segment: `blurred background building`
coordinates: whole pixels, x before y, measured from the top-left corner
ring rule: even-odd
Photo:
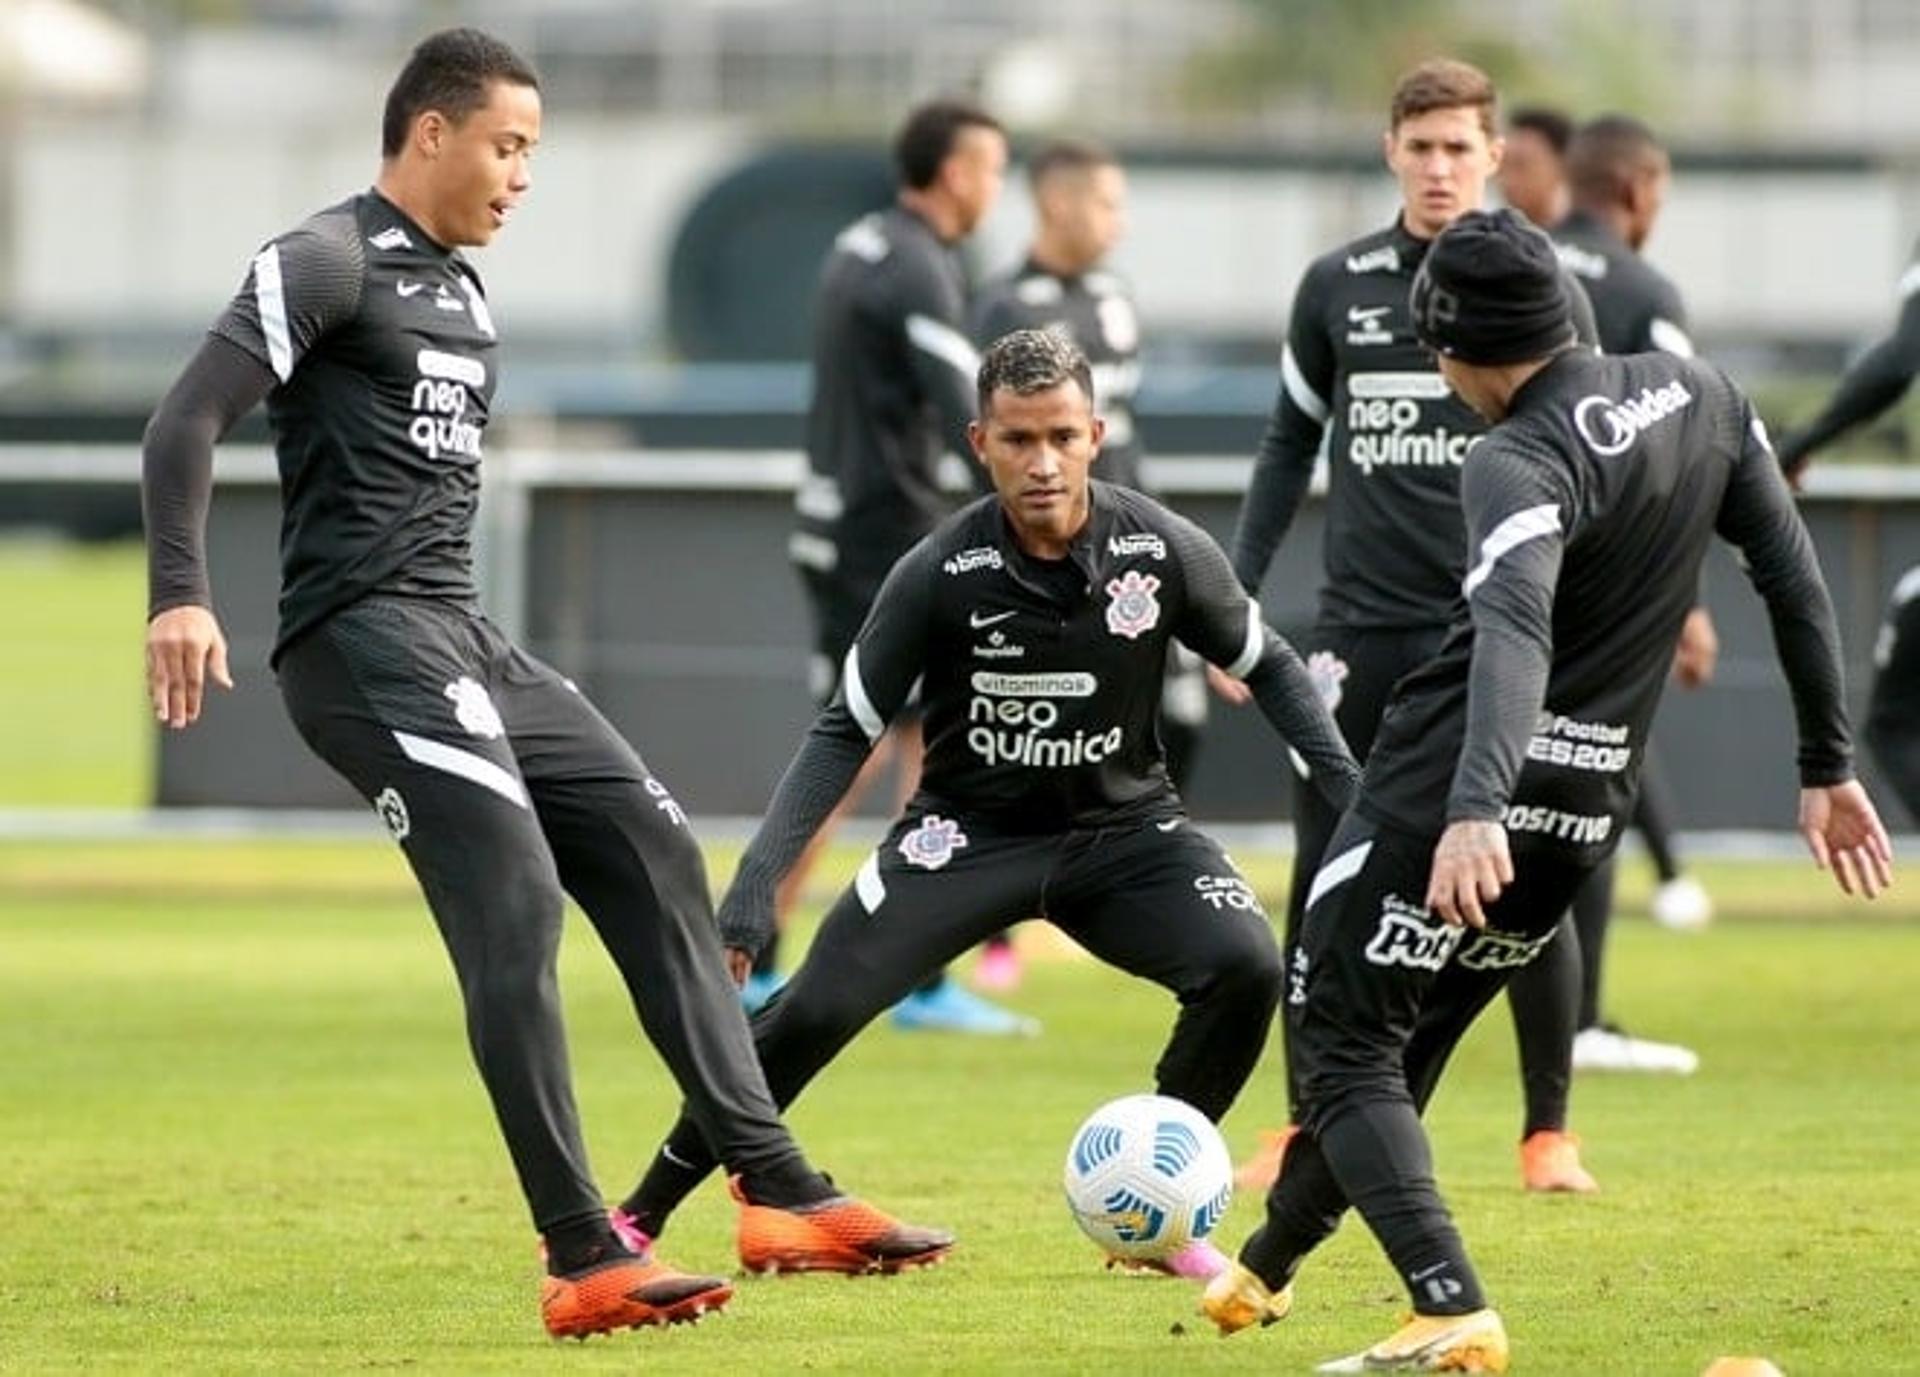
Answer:
[[[420,35],[459,22],[497,31],[543,71],[546,120],[531,198],[480,263],[508,350],[490,452],[491,582],[498,608],[667,758],[656,761],[700,810],[755,807],[805,713],[797,599],[780,551],[806,393],[804,353],[813,274],[833,233],[892,194],[885,141],[908,106],[941,90],[975,93],[1007,121],[1018,149],[1051,132],[1089,133],[1120,149],[1133,182],[1130,227],[1116,264],[1135,283],[1147,340],[1139,416],[1168,494],[1209,525],[1229,524],[1272,397],[1291,291],[1314,254],[1388,221],[1398,198],[1380,157],[1386,102],[1396,75],[1425,56],[1450,52],[1488,68],[1508,100],[1641,115],[1675,150],[1676,182],[1648,254],[1684,291],[1700,346],[1739,376],[1776,422],[1806,415],[1850,353],[1887,328],[1920,223],[1920,3],[1909,0],[953,0],[0,0],[0,527],[127,539],[138,529],[136,443],[149,411],[264,239],[373,180],[384,89]],[[256,685],[221,707],[230,726],[167,743],[157,792],[176,801],[239,801],[264,779],[304,798],[310,785],[260,659],[271,618],[272,469],[259,454],[221,463],[240,488],[215,504],[222,605]],[[1683,783],[1690,819],[1751,826],[1769,787],[1711,765],[1789,723],[1757,614],[1734,612],[1722,696],[1671,712],[1701,762]],[[1843,493],[1817,522],[1859,683],[1890,576],[1920,554],[1920,487],[1881,478]],[[982,274],[1010,266],[1026,243],[1030,213],[1017,176],[969,252]],[[1201,803],[1262,810],[1229,768],[1264,755],[1252,728],[1225,723],[1230,739],[1203,764]],[[1275,619],[1304,618],[1318,541],[1310,521],[1268,586]],[[1834,458],[1904,459],[1912,413],[1898,407]],[[737,568],[668,609],[643,596],[662,571],[713,570],[718,547]],[[744,764],[724,795],[702,793],[720,702]],[[757,619],[726,645],[703,638],[744,598]],[[137,608],[138,550],[122,547],[118,600]],[[44,771],[50,797],[74,767],[63,760]],[[287,773],[234,767],[270,757]],[[257,415],[236,439],[264,439]]]

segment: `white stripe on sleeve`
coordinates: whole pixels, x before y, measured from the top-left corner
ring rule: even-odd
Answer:
[[[1225,668],[1226,673],[1237,679],[1243,679],[1258,663],[1265,645],[1265,638],[1260,607],[1256,600],[1249,598],[1247,602],[1247,622],[1245,642],[1238,658]]]
[[[252,264],[257,309],[272,368],[282,383],[289,379],[293,364],[280,258],[277,245],[270,244],[255,256]]]
[[[849,710],[870,741],[877,741],[884,732],[886,724],[871,701],[860,673],[858,662],[858,645],[850,648],[844,661],[842,681]]]
[[[906,323],[907,334],[911,343],[921,350],[942,360],[963,374],[969,382],[973,381],[980,365],[979,355],[966,337],[947,323],[922,314],[909,314]]]
[[[1655,317],[1649,324],[1649,340],[1658,350],[1684,358],[1695,357],[1695,348],[1689,336],[1679,325],[1663,317]]]
[[[1317,423],[1324,425],[1328,419],[1329,409],[1327,401],[1318,394],[1307,381],[1300,369],[1291,346],[1283,347],[1281,370],[1284,389],[1295,405]]]
[[[1481,542],[1479,561],[1463,580],[1463,594],[1470,598],[1475,591],[1491,574],[1499,559],[1517,547],[1531,540],[1554,533],[1562,529],[1558,504],[1549,503],[1519,511],[1502,520]]]
[[[395,729],[393,735],[406,756],[417,763],[467,779],[488,789],[524,809],[530,806],[522,783],[512,772],[478,754]]]

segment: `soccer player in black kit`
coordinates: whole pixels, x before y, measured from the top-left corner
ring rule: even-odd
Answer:
[[[149,688],[160,721],[182,729],[198,718],[206,675],[230,687],[225,641],[214,615],[203,538],[215,442],[254,404],[266,400],[284,492],[280,624],[272,659],[290,716],[309,745],[374,805],[419,879],[461,981],[469,1041],[546,1252],[543,1322],[555,1337],[691,1319],[731,1298],[729,1282],[671,1270],[606,1206],[589,1173],[572,1094],[554,972],[566,893],[588,913],[626,982],[646,1030],[722,1155],[743,1180],[742,1255],[768,1215],[781,1219],[789,1264],[826,1249],[859,1254],[858,1269],[893,1268],[944,1253],[951,1236],[905,1226],[838,1192],[803,1159],[769,1096],[720,948],[700,853],[671,794],[569,681],[509,643],[478,610],[470,553],[484,436],[496,380],[496,328],[478,275],[458,249],[488,244],[525,195],[542,116],[537,76],[508,46],[469,28],[431,35],[416,48],[387,96],[378,182],[269,242],[253,259],[245,283],[155,413],[146,435],[143,483],[150,555]]]
[[[1920,821],[1920,565],[1907,570],[1896,582],[1874,654],[1875,674],[1864,733],[1877,761],[1912,820]],[[1797,486],[1816,452],[1849,430],[1881,414],[1905,396],[1920,368],[1920,247],[1913,259],[1897,283],[1898,315],[1893,331],[1866,351],[1849,367],[1830,399],[1814,419],[1784,436],[1778,449],[1784,470]]]
[[[989,113],[971,102],[945,99],[927,102],[908,114],[893,142],[898,184],[895,205],[861,218],[839,234],[821,272],[814,305],[812,394],[806,436],[807,473],[796,495],[796,525],[788,549],[804,583],[814,622],[814,650],[809,675],[816,706],[830,698],[845,654],[893,562],[957,505],[940,481],[943,455],[965,455],[977,354],[966,333],[965,278],[955,247],[977,227],[999,197],[1007,155],[1005,135]],[[994,1034],[1037,1032],[1037,1023],[983,1000],[937,973],[895,1011],[896,1026]],[[849,797],[851,808],[879,767],[894,759],[909,790],[921,749],[918,719],[904,714]],[[777,927],[744,991],[751,1009],[776,988]],[[827,826],[778,894],[777,914],[783,922],[833,827]]]
[[[1365,761],[1392,684],[1433,657],[1456,613],[1465,557],[1458,492],[1461,461],[1484,429],[1483,421],[1451,394],[1414,336],[1406,305],[1408,286],[1433,237],[1457,215],[1480,206],[1502,151],[1494,126],[1495,89],[1484,73],[1464,63],[1438,58],[1412,69],[1395,86],[1384,143],[1387,162],[1400,184],[1403,204],[1393,224],[1320,257],[1305,272],[1292,304],[1278,394],[1230,547],[1235,570],[1249,593],[1257,590],[1305,495],[1323,443],[1328,469],[1325,570],[1315,627],[1302,650],[1352,750]],[[1526,1104],[1520,1151],[1523,1178],[1532,1189],[1562,1189],[1589,1183],[1566,1123],[1569,1031],[1550,1048],[1545,1068],[1522,1063]],[[1296,842],[1284,945],[1292,945],[1309,890],[1338,816],[1309,788],[1294,798]],[[1262,1189],[1274,1179],[1292,1126],[1264,1132],[1260,1149],[1236,1174],[1242,1189]],[[1592,318],[1583,293],[1573,287],[1580,336],[1592,340]],[[1578,957],[1567,947],[1548,953],[1548,961],[1573,963]]]
[[[1106,426],[1099,460],[1102,481],[1150,492],[1141,473],[1144,450],[1133,407],[1141,376],[1141,332],[1130,286],[1104,263],[1119,241],[1125,225],[1126,177],[1112,151],[1085,139],[1063,138],[1041,145],[1025,161],[1035,214],[1035,231],[1026,258],[1016,270],[982,286],[973,299],[973,338],[982,347],[1015,329],[1052,328],[1062,330],[1079,346],[1091,365],[1099,414]],[[1161,734],[1174,787],[1185,790],[1207,716],[1208,694],[1201,660],[1177,643],[1172,647],[1161,702]],[[1011,943],[999,939],[984,950],[976,981],[1000,989],[1018,978]]]
[[[1008,334],[984,353],[971,441],[996,490],[940,525],[896,564],[846,659],[839,688],[794,757],[720,907],[722,933],[740,975],[771,929],[774,890],[920,682],[926,729],[925,767],[917,794],[826,917],[802,966],[754,1020],[755,1042],[777,1101],[788,1104],[882,1008],[990,932],[1031,916],[1046,917],[1105,962],[1171,990],[1181,1009],[1156,1071],[1157,1088],[1217,1119],[1232,1103],[1261,1054],[1279,992],[1279,954],[1255,896],[1217,844],[1192,828],[1167,777],[1155,722],[1167,642],[1173,635],[1240,679],[1337,809],[1348,797],[1356,766],[1290,646],[1265,626],[1216,544],[1197,527],[1141,494],[1088,478],[1102,437],[1087,360],[1062,334],[1043,330]],[[625,1207],[652,1234],[716,1163],[698,1120],[683,1115]],[[1206,1243],[1173,1260],[1180,1275],[1212,1275],[1226,1260]]]
[[[1639,761],[1709,541],[1717,534],[1734,544],[1766,605],[1795,706],[1800,784],[1799,826],[1816,860],[1848,893],[1878,894],[1891,880],[1891,847],[1870,800],[1853,777],[1835,618],[1810,544],[1750,402],[1712,366],[1663,354],[1605,357],[1573,345],[1565,280],[1548,239],[1515,211],[1463,214],[1435,240],[1412,287],[1411,314],[1452,388],[1495,426],[1465,459],[1461,494],[1472,564],[1463,582],[1468,611],[1434,661],[1396,686],[1356,797],[1314,882],[1299,944],[1289,957],[1286,1011],[1302,1094],[1302,1126],[1266,1203],[1266,1221],[1202,1298],[1205,1312],[1227,1333],[1285,1315],[1296,1270],[1352,1203],[1385,1249],[1411,1296],[1414,1317],[1391,1337],[1322,1371],[1407,1370],[1505,1371],[1509,1345],[1437,1192],[1420,1115],[1458,1038],[1509,977],[1548,944],[1574,891],[1611,852],[1630,814]]]

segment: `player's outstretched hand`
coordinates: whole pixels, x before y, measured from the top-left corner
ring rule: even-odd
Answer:
[[[1892,853],[1889,837],[1868,794],[1857,780],[1841,784],[1800,790],[1799,827],[1819,868],[1831,871],[1843,892],[1874,898],[1892,883]]]
[[[1214,693],[1223,700],[1234,706],[1242,706],[1251,701],[1252,692],[1245,683],[1209,662],[1205,667],[1207,680]]]
[[[1683,688],[1693,689],[1702,687],[1711,681],[1717,665],[1719,642],[1715,626],[1706,607],[1698,605],[1687,614],[1676,649],[1673,669],[1675,678]]]
[[[1485,928],[1486,918],[1483,906],[1492,903],[1515,877],[1504,826],[1497,821],[1456,821],[1448,825],[1435,848],[1426,900],[1427,907],[1449,924]]]
[[[148,624],[146,639],[146,663],[149,694],[158,722],[178,730],[194,723],[200,714],[207,678],[231,690],[227,642],[211,609],[195,605],[170,608],[155,615]]]

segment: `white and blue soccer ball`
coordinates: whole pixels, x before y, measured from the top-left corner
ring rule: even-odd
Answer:
[[[1073,1217],[1084,1232],[1113,1257],[1157,1261],[1208,1235],[1226,1212],[1232,1193],[1232,1163],[1225,1143],[1214,1124],[1187,1103],[1159,1095],[1139,1094],[1116,1099],[1094,1110],[1073,1136],[1065,1164],[1064,1188]]]

